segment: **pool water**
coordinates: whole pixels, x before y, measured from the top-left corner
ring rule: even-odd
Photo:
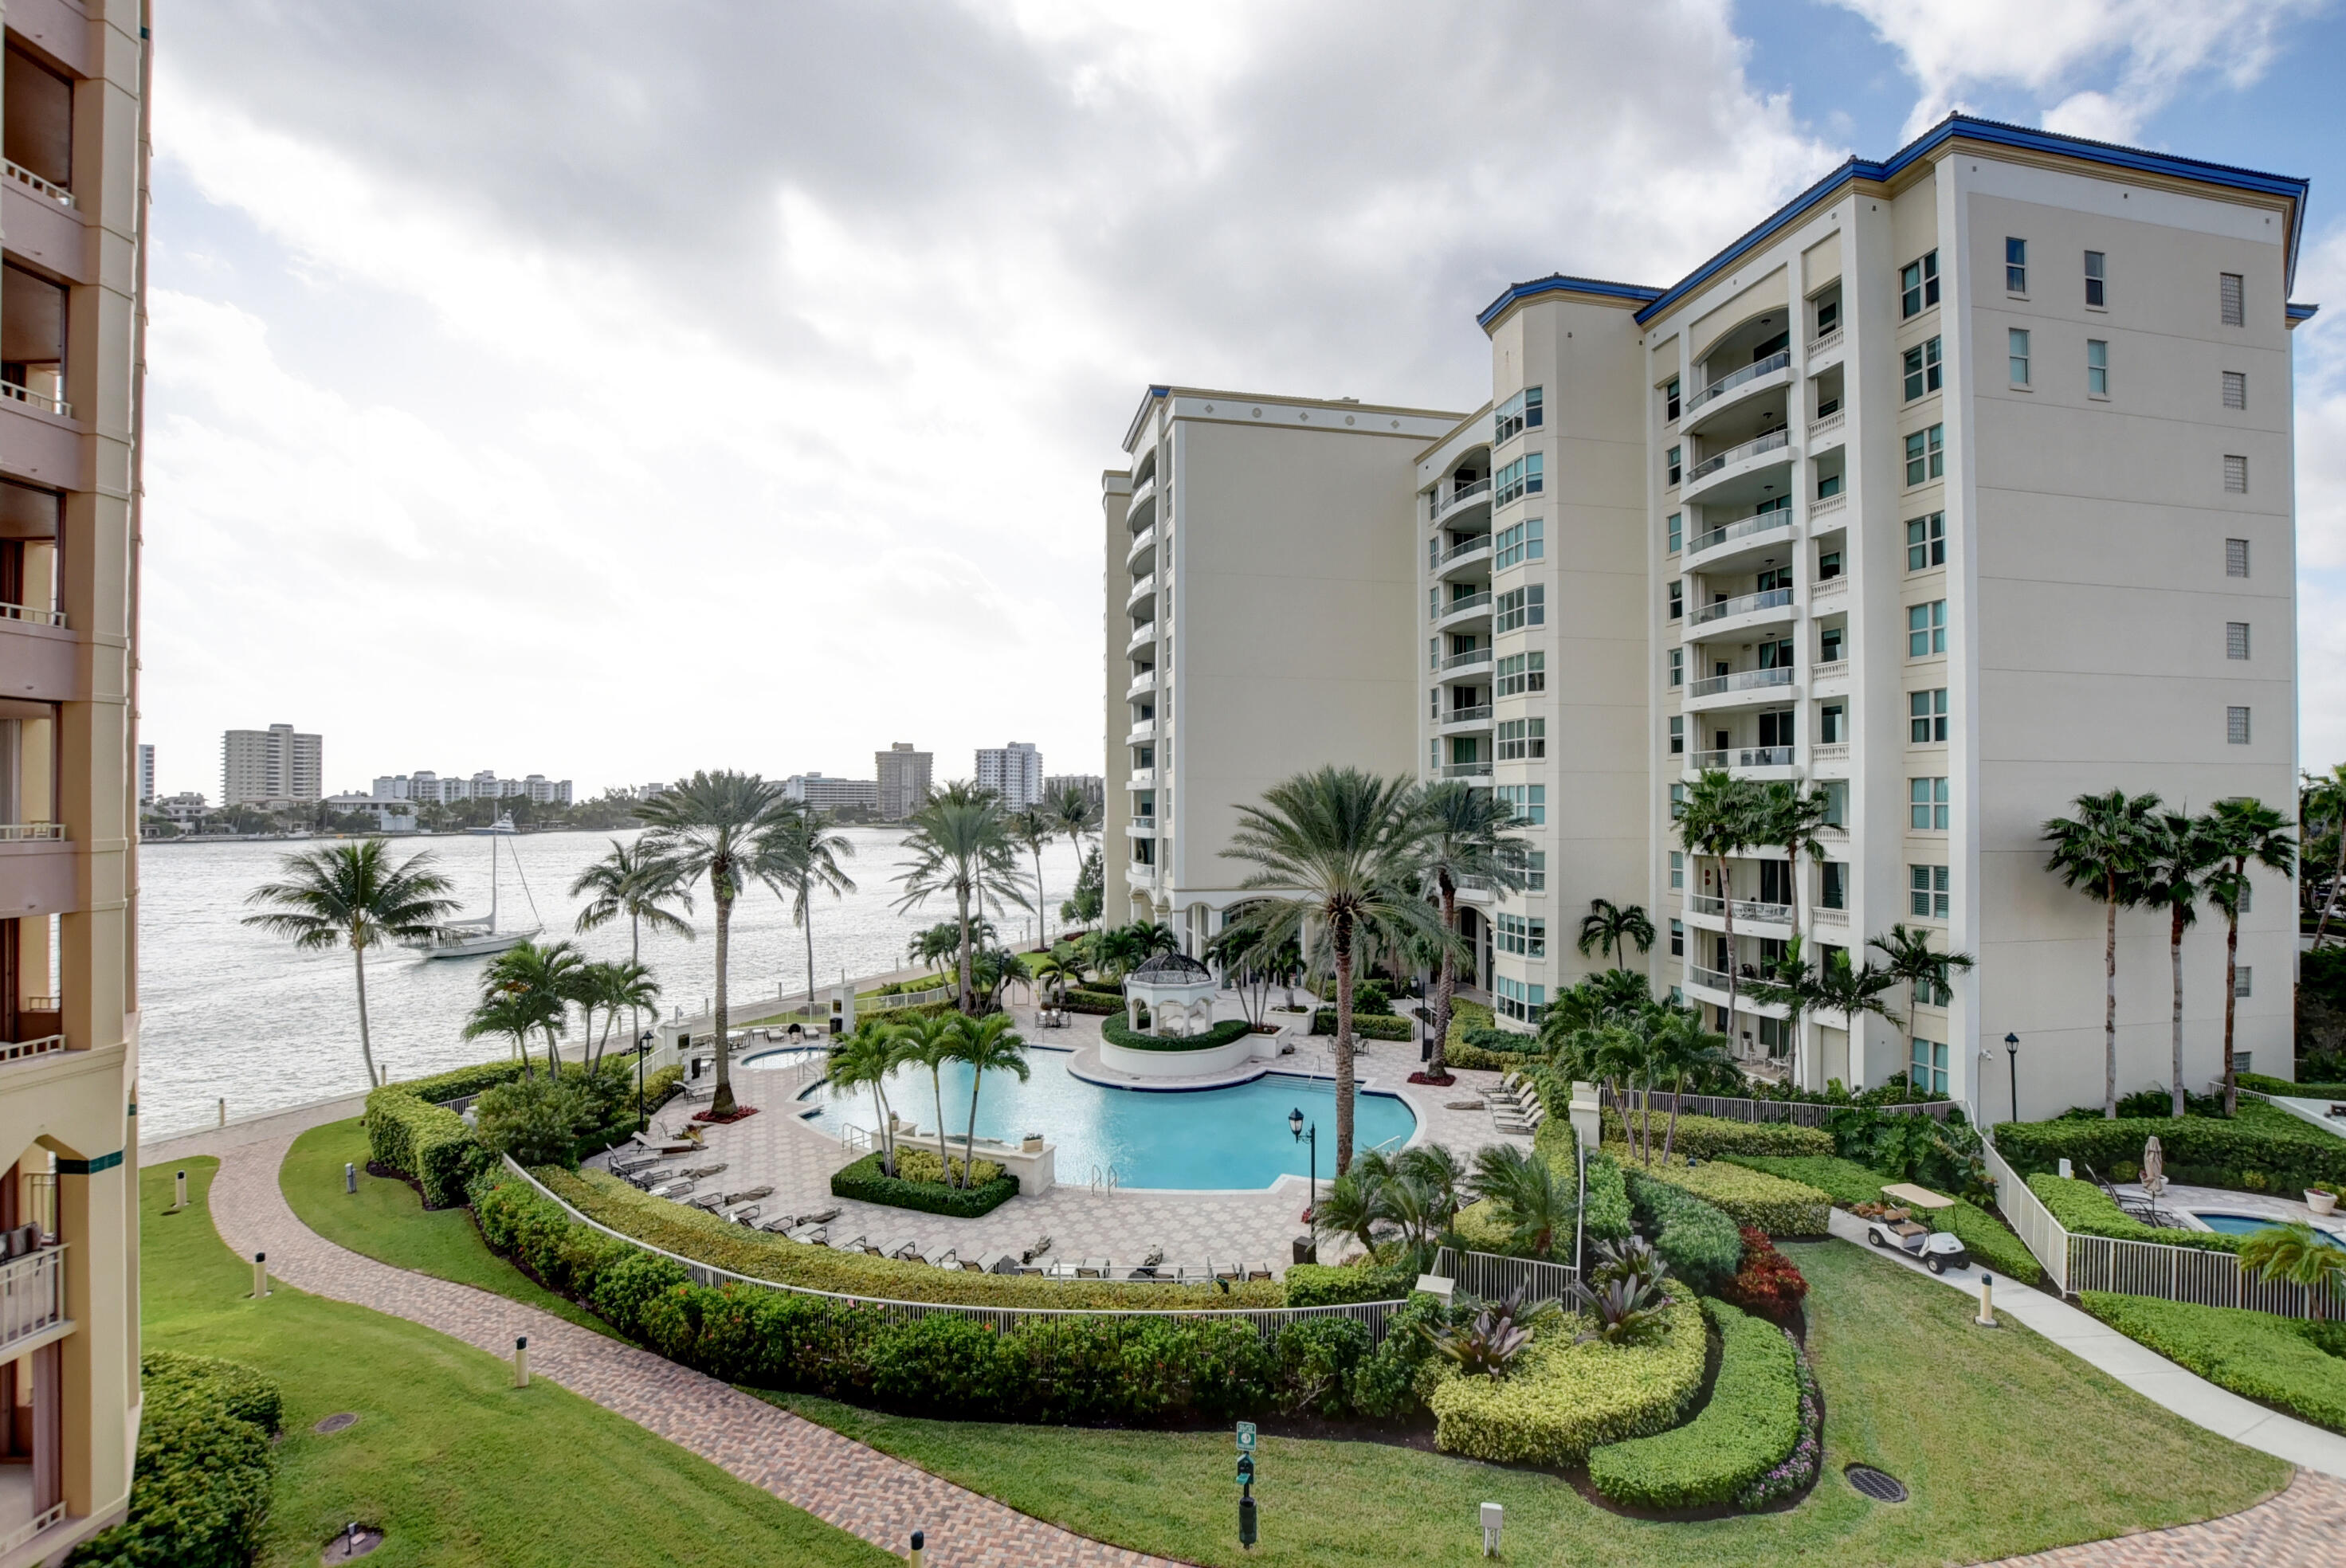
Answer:
[[[1082,1186],[1113,1169],[1120,1188],[1260,1189],[1285,1174],[1306,1176],[1311,1149],[1290,1135],[1287,1117],[1297,1108],[1319,1129],[1318,1175],[1325,1182],[1334,1167],[1335,1098],[1331,1081],[1274,1073],[1243,1085],[1197,1092],[1140,1092],[1092,1084],[1067,1073],[1066,1053],[1036,1049],[1029,1054],[1030,1081],[995,1071],[985,1074],[979,1094],[976,1135],[1014,1143],[1031,1131],[1056,1145],[1056,1176],[1061,1185]],[[1402,1145],[1415,1132],[1415,1117],[1404,1103],[1391,1095],[1361,1093],[1355,1100],[1355,1146]],[[821,1107],[810,1121],[835,1136],[848,1124],[870,1129],[881,1119],[869,1088],[836,1095],[827,1083],[808,1090],[804,1103]],[[917,1122],[933,1137],[941,1118],[927,1068],[913,1065],[890,1075],[888,1103],[900,1118]],[[948,1064],[940,1073],[948,1143],[967,1129],[972,1074],[966,1064]]]
[[[2277,1219],[2239,1215],[2194,1211],[2194,1217],[2213,1230],[2230,1235],[2248,1235],[2283,1223]],[[2318,1227],[2315,1231],[2331,1246],[2346,1247],[2346,1242],[2341,1242],[2335,1235]]]

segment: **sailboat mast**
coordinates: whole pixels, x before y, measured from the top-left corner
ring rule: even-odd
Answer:
[[[492,853],[492,898],[488,929],[491,936],[496,933],[497,899],[498,840],[493,833],[491,837]]]

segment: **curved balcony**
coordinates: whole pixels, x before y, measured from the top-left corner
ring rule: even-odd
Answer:
[[[1796,671],[1789,666],[1746,670],[1694,680],[1688,685],[1685,705],[1688,710],[1757,706],[1780,701],[1795,692]]]
[[[1433,500],[1432,521],[1438,524],[1478,506],[1487,508],[1491,491],[1491,481],[1486,477],[1446,491],[1437,490]]]
[[[1157,585],[1157,575],[1152,571],[1137,580],[1128,593],[1126,606],[1127,611],[1136,608],[1144,602],[1153,598]]]
[[[1125,787],[1127,790],[1154,789],[1156,783],[1156,770],[1154,767],[1132,769],[1127,776]]]
[[[1681,414],[1681,429],[1691,434],[1715,416],[1764,392],[1783,388],[1791,379],[1790,352],[1782,350],[1719,378],[1686,399]]]
[[[1445,629],[1488,619],[1491,614],[1492,594],[1486,589],[1461,598],[1454,598],[1443,604],[1434,623],[1436,629]]]
[[[1127,687],[1127,695],[1128,698],[1145,696],[1158,689],[1158,671],[1152,667],[1134,678]]]
[[[1127,550],[1127,569],[1131,572],[1139,568],[1143,559],[1153,552],[1156,542],[1156,530],[1153,523],[1135,535]]]
[[[1794,592],[1789,587],[1735,596],[1698,607],[1689,617],[1691,628],[1687,640],[1697,641],[1720,637],[1769,626],[1788,625],[1795,618]]]
[[[1126,646],[1126,653],[1128,655],[1151,645],[1156,637],[1156,625],[1153,618],[1136,626]]]
[[[1158,738],[1157,722],[1153,718],[1137,723],[1127,734],[1125,744],[1128,746],[1154,744]]]
[[[1436,563],[1437,579],[1445,580],[1466,575],[1469,570],[1488,561],[1492,548],[1492,535],[1486,530],[1439,555]]]
[[[1128,824],[1126,830],[1129,836],[1153,838],[1157,836],[1157,826],[1154,818],[1137,819]]]
[[[1688,468],[1683,478],[1680,500],[1690,504],[1710,495],[1712,504],[1729,503],[1749,490],[1751,502],[1761,498],[1760,478],[1780,469],[1788,469],[1795,454],[1787,428],[1780,428],[1700,459]]]
[[[1739,899],[1733,900],[1734,916],[1739,928],[1746,922],[1764,924],[1790,924],[1793,916],[1790,904]],[[1724,921],[1726,901],[1713,895],[1690,894],[1686,901],[1690,914]]]
[[[1441,661],[1440,673],[1446,678],[1456,678],[1458,673],[1481,668],[1487,669],[1493,662],[1493,651],[1488,645],[1446,657]]]
[[[1452,708],[1443,713],[1437,726],[1439,733],[1445,735],[1470,732],[1491,728],[1493,718],[1493,706],[1487,703],[1465,708]]]
[[[1780,509],[1737,520],[1698,535],[1688,541],[1682,569],[1690,572],[1727,570],[1747,555],[1756,558],[1762,551],[1780,549],[1788,543],[1795,523],[1790,509]]]
[[[1128,503],[1126,521],[1128,529],[1136,533],[1154,523],[1158,477],[1153,473],[1134,489]]]

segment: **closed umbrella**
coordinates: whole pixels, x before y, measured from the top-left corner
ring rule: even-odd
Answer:
[[[2146,1193],[2155,1198],[2163,1188],[2163,1150],[2158,1137],[2155,1134],[2147,1140],[2142,1164],[2143,1181]]]

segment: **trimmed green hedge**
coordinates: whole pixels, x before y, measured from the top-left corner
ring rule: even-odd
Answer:
[[[1720,1335],[1720,1361],[1708,1402],[1691,1420],[1668,1431],[1593,1449],[1588,1459],[1590,1481],[1599,1492],[1623,1504],[1671,1511],[1731,1502],[1790,1455],[1801,1434],[1800,1388],[1793,1343],[1783,1330],[1722,1301],[1707,1299],[1702,1306]]]
[[[2239,1088],[2272,1095],[2326,1099],[2346,1099],[2346,1084],[2316,1082],[2299,1083],[2259,1074],[2241,1073],[2237,1075]]]
[[[1115,993],[1076,988],[1065,993],[1064,1005],[1067,1011],[1089,1014],[1107,1015],[1122,1014],[1126,1010],[1125,997]]]
[[[1250,1033],[1252,1026],[1244,1017],[1217,1023],[1204,1033],[1185,1037],[1164,1037],[1133,1031],[1117,1017],[1105,1018],[1100,1028],[1104,1042],[1131,1050],[1162,1053],[1198,1052],[1226,1045]]]
[[[1519,1052],[1494,1050],[1462,1042],[1444,1045],[1444,1061],[1453,1068],[1503,1072],[1522,1069],[1545,1060],[1534,1048]],[[1524,1036],[1528,1045],[1534,1037]]]
[[[2336,1431],[2346,1432],[2346,1360],[2324,1352],[2308,1335],[2309,1325],[2271,1314],[2090,1291],[2082,1293],[2080,1302],[2089,1313],[2132,1339],[2226,1389]]]
[[[1700,1389],[1708,1355],[1702,1310],[1690,1299],[1680,1299],[1665,1308],[1668,1329],[1658,1343],[1641,1348],[1574,1342],[1575,1319],[1541,1334],[1505,1379],[1462,1375],[1453,1362],[1432,1363],[1427,1404],[1436,1418],[1436,1448],[1493,1461],[1560,1465],[1579,1462],[1593,1448],[1659,1432],[1675,1425]]]
[[[1395,1041],[1408,1041],[1415,1038],[1416,1026],[1412,1020],[1390,1014],[1371,1014],[1355,1011],[1352,1019],[1354,1037]],[[1315,1035],[1333,1035],[1336,1032],[1336,1010],[1331,1005],[1315,1010],[1311,1033]]]
[[[2099,1187],[2087,1181],[2039,1174],[2026,1177],[2028,1186],[2066,1229],[2080,1234],[2216,1251],[2237,1252],[2240,1238],[2225,1233],[2152,1227],[2126,1215]]]
[[[882,1153],[876,1150],[831,1175],[831,1190],[835,1196],[933,1214],[974,1219],[990,1212],[1019,1192],[1018,1177],[1006,1173],[971,1187],[956,1187],[932,1181],[914,1181],[886,1176],[882,1169]]]
[[[1405,1265],[1391,1266],[1363,1263],[1356,1265],[1290,1265],[1285,1272],[1285,1305],[1298,1307],[1402,1299],[1411,1294],[1418,1271]]]
[[[1631,1157],[1624,1145],[1607,1145],[1607,1153],[1643,1176],[1683,1189],[1718,1207],[1737,1222],[1773,1236],[1811,1237],[1829,1235],[1830,1194],[1816,1187],[1729,1162],[1705,1160],[1689,1168],[1681,1156],[1648,1166]]]
[[[1736,1155],[1725,1156],[1728,1163],[1809,1186],[1826,1193],[1837,1207],[1851,1207],[1858,1204],[1882,1201],[1880,1189],[1893,1179],[1860,1163],[1834,1156],[1780,1156]]]
[[[124,1522],[86,1541],[68,1560],[76,1568],[243,1568],[257,1553],[270,1502],[275,1461],[270,1440],[281,1420],[281,1400],[276,1385],[254,1370],[231,1362],[150,1350],[140,1360],[144,1394],[129,1511]]]
[[[363,1118],[371,1162],[413,1178],[421,1187],[425,1207],[439,1209],[463,1203],[466,1185],[490,1163],[490,1156],[458,1114],[418,1097],[406,1084],[395,1084],[371,1092]]]
[[[2043,1281],[2042,1267],[2015,1234],[1994,1216],[1960,1197],[1950,1208],[1919,1216],[1935,1231],[1950,1231],[1961,1239],[1975,1261],[1993,1271],[2034,1286]]]
[[[1789,1123],[1754,1123],[1688,1114],[1678,1116],[1674,1137],[1668,1135],[1668,1113],[1657,1107],[1652,1119],[1653,1145],[1658,1156],[1667,1139],[1673,1154],[1708,1160],[1730,1156],[1831,1156],[1835,1152],[1832,1136],[1825,1129],[1797,1126]],[[1608,1107],[1600,1125],[1602,1136],[1609,1140],[1623,1135],[1619,1112]],[[1631,1111],[1630,1124],[1643,1136],[1645,1123],[1643,1111]]]
[[[1620,1166],[1600,1150],[1591,1150],[1588,1161],[1588,1189],[1584,1206],[1583,1227],[1588,1237],[1608,1240],[1625,1239],[1632,1231],[1630,1206]],[[1577,1180],[1576,1142],[1567,1117],[1552,1112],[1534,1135],[1534,1151],[1546,1157],[1554,1170],[1569,1184]]]
[[[1627,1196],[1640,1228],[1647,1234],[1669,1270],[1699,1293],[1711,1293],[1730,1280],[1739,1269],[1743,1249],[1739,1226],[1719,1207],[1672,1185],[1647,1176],[1640,1166],[1624,1167]]]
[[[2241,1121],[2205,1117],[2098,1119],[1998,1125],[1994,1139],[1999,1154],[2022,1176],[2055,1172],[2063,1156],[2108,1177],[2120,1166],[2140,1161],[2147,1138],[2155,1135],[2161,1140],[2167,1176],[2176,1183],[2253,1191],[2294,1192],[2321,1181],[2346,1184],[2346,1142],[2275,1108],[2258,1105],[2259,1119],[2246,1117],[2251,1103],[2244,1102]]]
[[[493,1086],[525,1076],[523,1064],[518,1060],[507,1059],[462,1067],[416,1079],[396,1082],[387,1086],[403,1091],[427,1103],[435,1104],[475,1095]]]

